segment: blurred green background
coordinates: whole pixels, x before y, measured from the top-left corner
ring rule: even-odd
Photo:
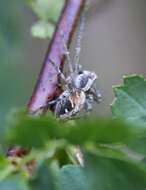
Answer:
[[[34,16],[31,10],[27,5],[25,1],[15,0],[11,1],[7,0],[0,0],[0,98],[0,121],[2,126],[5,119],[5,115],[10,110],[8,109],[26,105],[31,95],[37,76],[38,71],[39,71],[44,54],[46,48],[48,44],[48,40],[43,41],[31,37],[30,28],[31,26],[37,18]]]
[[[99,85],[103,95],[103,102],[99,105],[98,105],[96,110],[101,114],[110,114],[110,109],[109,105],[113,99],[112,86],[113,85],[121,83],[123,75],[135,73],[146,75],[146,55],[145,51],[146,47],[146,0],[100,0],[102,1],[93,0],[95,5],[91,11],[91,13],[86,25],[80,62],[84,67],[94,71],[99,75]],[[12,1],[8,0],[0,0],[0,121],[2,126],[6,115],[10,108],[22,106],[26,105],[30,97],[42,63],[46,50],[48,46],[49,40],[42,40],[31,37],[30,28],[35,21],[37,21],[37,17],[32,13],[31,9],[27,6],[25,1],[15,0]]]

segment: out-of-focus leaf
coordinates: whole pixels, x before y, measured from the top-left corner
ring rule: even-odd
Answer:
[[[140,190],[144,190],[146,186],[146,171],[145,166],[137,163],[131,163],[127,161],[119,160],[111,158],[107,158],[93,155],[89,154],[85,156],[85,174],[87,175],[87,179],[86,183],[90,184],[89,185],[89,190],[98,190],[96,189],[103,190],[107,189],[110,190],[135,190],[139,189]]]
[[[56,189],[55,180],[53,176],[51,171],[46,163],[41,163],[34,172],[35,172],[33,176],[32,177],[32,178],[29,183],[31,188],[31,190],[54,190]]]
[[[87,118],[89,119],[84,119],[77,122],[75,126],[69,127],[72,129],[68,129],[68,133],[67,133],[66,137],[69,141],[73,143],[82,144],[88,142],[93,142],[98,144],[103,143],[109,143],[107,144],[114,143],[126,143],[132,140],[133,139],[140,137],[138,136],[144,134],[145,129],[143,128],[136,127],[135,125],[131,125],[122,121],[123,120],[116,120],[105,118]]]
[[[32,26],[31,30],[32,34],[34,37],[45,38],[49,38],[51,37],[53,32],[55,28],[55,24],[57,21],[61,13],[62,8],[64,3],[64,0],[28,0],[28,2],[30,6],[36,15],[38,16],[39,20],[37,23]]]
[[[0,181],[1,181],[5,179],[7,178],[5,177],[8,177],[11,173],[12,175],[12,173],[15,169],[15,167],[5,158],[1,156],[0,157]]]
[[[2,181],[0,181],[0,190],[30,190],[30,188],[28,186],[27,182],[21,177],[17,175],[18,176],[10,176],[4,180]]]
[[[40,147],[44,146],[49,140],[66,140],[68,143],[73,144],[85,145],[88,143],[102,144],[121,143],[128,143],[133,140],[137,139],[141,136],[146,134],[146,128],[135,127],[135,125],[131,125],[121,121],[117,120],[102,118],[99,119],[95,118],[74,122],[73,124],[61,122],[56,120],[53,116],[49,114],[46,116],[40,117],[36,117],[28,115],[25,112],[21,111],[19,112],[14,112],[10,117],[6,135],[8,142],[13,144],[17,144],[25,146]]]
[[[86,190],[90,189],[88,187],[87,179],[85,174],[83,170],[80,166],[71,165],[68,165],[64,166],[61,170],[59,175],[58,186],[58,190],[80,190],[84,189],[82,190]]]
[[[40,20],[45,20],[51,22],[56,22],[60,14],[60,12],[62,8],[64,1],[65,0],[28,0],[28,2],[30,5],[32,9],[36,14]]]
[[[145,127],[146,125],[146,80],[141,76],[136,75],[132,75],[124,78],[124,84],[120,86],[114,87],[114,91],[116,98],[112,106],[112,112],[114,117],[121,117],[137,125],[141,125]]]
[[[134,151],[143,155],[146,157],[146,137],[142,137],[138,139],[137,139],[133,142],[128,145],[128,147]]]
[[[36,147],[41,147],[45,145],[49,139],[55,137],[57,134],[56,127],[58,124],[56,120],[53,116],[49,115],[44,117],[40,117],[30,116],[24,111],[17,112],[13,111],[15,112],[11,114],[9,118],[9,127],[7,128],[6,135],[7,141],[13,144],[17,144],[25,146]]]
[[[114,158],[107,158],[107,157],[90,154],[85,154],[85,166],[82,168],[78,166],[74,166],[68,165],[63,167],[60,172],[59,178],[59,182],[58,184],[59,190],[64,190],[68,189],[77,190],[83,189],[88,190],[98,190],[96,189],[103,190],[107,189],[110,190],[118,190],[116,189],[123,190],[138,190],[136,189],[144,190],[146,185],[146,171],[143,167],[145,166],[140,164],[142,163],[134,163],[129,161],[116,159]]]
[[[31,32],[34,37],[45,38],[50,38],[50,35],[51,37],[54,31],[54,25],[51,23],[43,21],[39,21],[35,23],[31,28]]]
[[[144,159],[144,155],[136,151],[134,151],[126,146],[118,144],[112,144],[110,145],[106,144],[102,144],[98,146],[93,148],[90,150],[88,150],[89,153],[89,151],[93,153],[93,152],[101,156],[108,158],[113,158],[121,160],[131,161],[133,162],[137,162],[137,163],[142,161]]]

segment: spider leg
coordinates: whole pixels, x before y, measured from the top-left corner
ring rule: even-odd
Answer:
[[[70,73],[73,73],[73,69],[71,59],[69,50],[65,42],[64,36],[64,32],[62,31],[61,30],[61,35],[64,47],[65,53],[66,58],[69,66],[69,69]]]
[[[55,103],[59,100],[57,99],[55,100],[50,101],[46,104],[50,106],[51,105],[57,104]]]
[[[47,110],[55,106],[58,100],[58,97],[57,99],[50,101],[47,102],[46,108]]]
[[[77,74],[80,69],[80,67],[79,63],[78,65],[80,56],[81,48],[81,43],[83,35],[85,24],[85,17],[86,16],[82,15],[79,26],[77,33],[76,45],[75,50],[75,55],[73,61],[73,62],[75,66],[75,71]]]
[[[100,103],[102,100],[102,95],[100,91],[100,89],[99,91],[95,85],[89,90],[89,92],[88,93],[94,96],[93,97],[93,98],[95,102]]]
[[[92,108],[92,103],[90,101],[86,100],[86,102],[84,106],[84,110],[87,112],[90,112],[91,111],[93,107]]]
[[[51,60],[51,59],[49,60],[54,67],[55,69],[58,73],[60,77],[65,84],[67,83],[65,75],[63,74],[58,65],[57,67],[56,64],[55,65],[54,61]]]
[[[71,120],[80,119],[89,115],[90,111],[89,113],[89,109],[87,113],[87,111],[78,112],[73,115],[72,114],[68,115],[66,115],[66,117],[59,118],[65,121],[67,120]]]

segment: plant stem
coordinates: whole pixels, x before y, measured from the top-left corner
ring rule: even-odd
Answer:
[[[70,44],[76,27],[80,16],[84,6],[86,0],[66,0],[60,17],[58,22],[56,26],[56,29],[52,38],[51,42],[49,43],[49,47],[44,60],[39,76],[37,81],[32,95],[27,107],[28,109],[28,113],[33,113],[37,114],[38,112],[41,113],[45,112],[48,101],[52,100],[56,97],[55,96],[59,95],[60,91],[58,84],[58,74],[53,65],[51,64],[50,59],[54,62],[57,67],[63,66],[64,62],[64,46],[63,41],[67,44],[68,48]],[[20,157],[26,155],[24,154],[28,154],[29,151],[24,149],[21,147],[14,146],[9,149],[7,153],[8,156],[16,157]],[[64,39],[62,39],[61,33],[62,31],[64,35]]]
[[[64,58],[65,52],[64,45],[66,44],[68,48],[70,44],[77,25],[78,21],[83,9],[86,2],[86,0],[66,0],[60,18],[56,27],[56,31],[55,31],[51,41],[43,63],[41,71],[37,82],[33,93],[28,105],[28,112],[31,113],[39,114],[45,112],[48,101],[54,100],[56,96],[59,96],[60,92],[61,92],[58,83],[59,83],[58,78],[58,74],[54,66],[51,62],[53,61],[56,67],[62,68],[64,63]],[[83,163],[82,155],[78,153],[81,152],[78,147],[78,151],[76,151],[76,156],[79,161],[79,163]],[[61,33],[63,33],[63,38],[61,34]]]
[[[58,83],[58,74],[54,67],[51,63],[50,60],[54,62],[57,67],[62,67],[64,63],[64,44],[62,43],[66,43],[69,48],[69,46],[71,41],[81,13],[83,9],[85,2],[85,0],[66,0],[60,17],[53,36],[51,41],[43,63],[42,68],[40,73],[34,90],[31,98],[28,104],[28,112],[31,113],[38,113],[36,112],[43,113],[46,109],[47,102],[53,100],[55,97],[59,95],[60,91]],[[61,33],[62,31],[64,35],[64,39],[62,39]]]

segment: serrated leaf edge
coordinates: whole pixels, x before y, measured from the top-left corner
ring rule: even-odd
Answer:
[[[112,86],[112,87],[114,94],[115,97],[114,98],[110,105],[112,114],[113,112],[113,107],[115,103],[117,100],[117,92],[115,92],[119,89],[123,88],[125,85],[127,79],[138,78],[144,81],[145,83],[146,81],[146,80],[143,75],[132,74],[130,75],[124,75],[123,78],[123,84],[115,85]]]

